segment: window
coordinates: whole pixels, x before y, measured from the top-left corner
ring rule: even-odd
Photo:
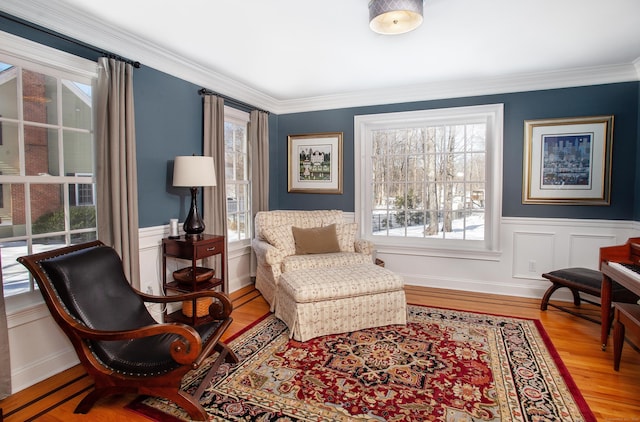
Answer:
[[[356,211],[365,237],[380,245],[399,248],[408,247],[415,252],[433,254],[459,254],[466,251],[479,257],[495,255],[498,250],[498,232],[501,196],[502,105],[489,105],[360,116],[355,117],[356,195]]]
[[[251,236],[251,188],[248,143],[248,132],[249,114],[230,107],[225,107],[225,122],[224,126],[225,152],[227,207],[228,242],[250,241]]]
[[[2,33],[0,51],[0,122],[2,142],[0,146],[0,184],[2,197],[0,211],[0,243],[5,296],[19,296],[33,291],[35,286],[26,269],[16,262],[16,257],[95,239],[96,235],[96,212],[94,196],[94,143],[92,129],[92,85],[96,77],[95,63]]]
[[[94,184],[69,184],[69,201],[72,206],[95,206],[96,202]],[[91,177],[91,174],[78,173],[76,176],[84,176]]]

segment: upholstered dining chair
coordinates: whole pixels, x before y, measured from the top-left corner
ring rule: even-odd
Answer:
[[[69,338],[82,364],[95,383],[95,388],[76,406],[75,413],[88,413],[97,400],[107,395],[128,393],[162,397],[170,400],[181,406],[193,420],[206,420],[208,415],[198,400],[222,361],[237,362],[237,356],[219,339],[231,322],[232,304],[224,294],[212,291],[197,292],[171,296],[151,296],[138,291],[131,287],[124,274],[121,260],[116,251],[99,241],[94,241],[18,258],[19,262],[26,266],[35,279],[53,318]],[[164,303],[189,300],[207,296],[215,300],[209,309],[210,317],[207,323],[194,327],[176,323],[157,323],[147,309],[144,302]],[[188,371],[199,368],[214,351],[219,351],[218,355],[197,391],[191,394],[180,389],[182,379]]]

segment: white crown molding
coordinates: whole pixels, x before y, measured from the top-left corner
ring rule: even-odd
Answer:
[[[592,85],[640,80],[640,57],[631,63],[587,68],[471,80],[450,81],[375,90],[347,92],[324,96],[283,100],[275,98],[186,58],[175,52],[164,49],[120,28],[106,25],[92,16],[76,9],[59,0],[3,0],[0,8],[7,13],[105,50],[141,62],[143,66],[148,66],[184,80],[262,109],[278,114],[335,109],[341,108],[400,103],[475,96]]]
[[[637,73],[637,77],[640,81],[640,57],[637,58],[637,59],[633,61],[633,66],[634,64]]]

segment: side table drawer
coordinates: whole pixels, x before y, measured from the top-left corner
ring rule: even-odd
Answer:
[[[202,257],[207,257],[216,254],[222,253],[224,250],[224,243],[222,242],[209,243],[211,244],[200,245],[196,246],[196,256],[201,258]]]

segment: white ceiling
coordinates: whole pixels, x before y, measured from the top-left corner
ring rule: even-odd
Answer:
[[[230,96],[276,112],[393,102],[578,85],[640,79],[640,0],[425,0],[423,26],[404,35],[385,36],[374,33],[368,27],[368,0],[140,0],[87,1],[83,0],[3,0],[0,9],[89,43]]]

